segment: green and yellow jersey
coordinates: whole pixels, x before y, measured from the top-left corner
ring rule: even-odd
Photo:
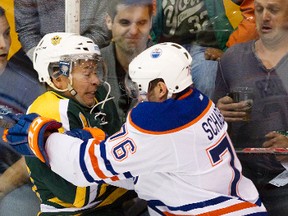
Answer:
[[[55,173],[47,166],[38,159],[33,157],[26,157],[27,168],[30,174],[30,178],[33,185],[33,190],[41,200],[41,210],[38,215],[44,216],[49,215],[99,215],[103,216],[122,215],[122,203],[127,200],[136,196],[136,192],[105,184],[95,185],[88,187],[77,187],[64,179]],[[65,97],[53,91],[47,91],[35,100],[28,109],[28,113],[36,113],[40,115],[55,119],[63,124],[59,132],[64,132],[75,128],[92,127],[98,127],[102,129],[108,134],[112,134],[120,128],[120,123],[114,102],[110,100],[105,103],[104,107],[98,106],[90,113],[91,109],[83,106],[76,101]],[[102,101],[106,95],[106,89],[99,87],[96,94],[95,100]],[[104,121],[108,123],[103,125]]]

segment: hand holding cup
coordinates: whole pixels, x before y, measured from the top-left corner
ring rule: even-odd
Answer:
[[[242,120],[245,121],[250,121],[251,119],[251,114],[253,103],[253,89],[249,87],[237,87],[233,89],[232,90],[228,95],[228,96],[232,98],[234,103],[242,103],[244,104],[243,108],[236,110],[238,111],[242,111],[246,113]]]

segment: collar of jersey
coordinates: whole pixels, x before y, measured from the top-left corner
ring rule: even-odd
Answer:
[[[143,102],[139,104],[129,113],[128,120],[130,124],[138,130],[145,133],[154,134],[162,134],[174,132],[186,127],[197,122],[200,118],[207,110],[213,103],[209,99],[196,89],[193,90],[179,98],[178,100],[173,99],[169,99],[161,103],[157,102]]]

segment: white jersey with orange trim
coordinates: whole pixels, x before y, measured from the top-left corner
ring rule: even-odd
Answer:
[[[119,185],[124,180],[122,187],[135,189],[141,199],[147,199],[150,215],[263,215],[267,215],[265,208],[259,198],[257,190],[251,181],[243,176],[241,172],[241,166],[227,132],[227,124],[220,112],[209,99],[196,89],[191,89],[176,100],[172,98],[160,103],[156,102],[144,102],[137,105],[130,113],[125,124],[119,132],[111,136],[104,142],[100,142],[95,139],[85,141],[66,135],[55,133],[50,136],[46,144],[46,149],[49,157],[52,170],[73,183],[80,186],[89,185],[99,181],[112,182]]]

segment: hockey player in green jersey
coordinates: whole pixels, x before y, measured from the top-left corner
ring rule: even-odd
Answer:
[[[28,113],[36,113],[40,115],[56,119],[63,124],[60,131],[64,132],[74,128],[93,127],[98,127],[104,130],[107,134],[111,134],[115,132],[120,128],[120,124],[115,105],[111,97],[109,97],[109,84],[107,84],[108,92],[101,81],[100,76],[105,74],[105,69],[98,46],[91,39],[71,33],[59,33],[46,34],[39,43],[34,52],[33,65],[38,74],[40,82],[47,82],[47,92],[37,98],[28,109]],[[88,187],[77,187],[51,171],[46,165],[36,158],[26,157],[26,161],[31,178],[31,180],[34,185],[33,189],[41,200],[41,211],[40,215],[84,215],[119,216],[123,215],[121,206],[124,201],[136,196],[134,192],[104,184]]]

